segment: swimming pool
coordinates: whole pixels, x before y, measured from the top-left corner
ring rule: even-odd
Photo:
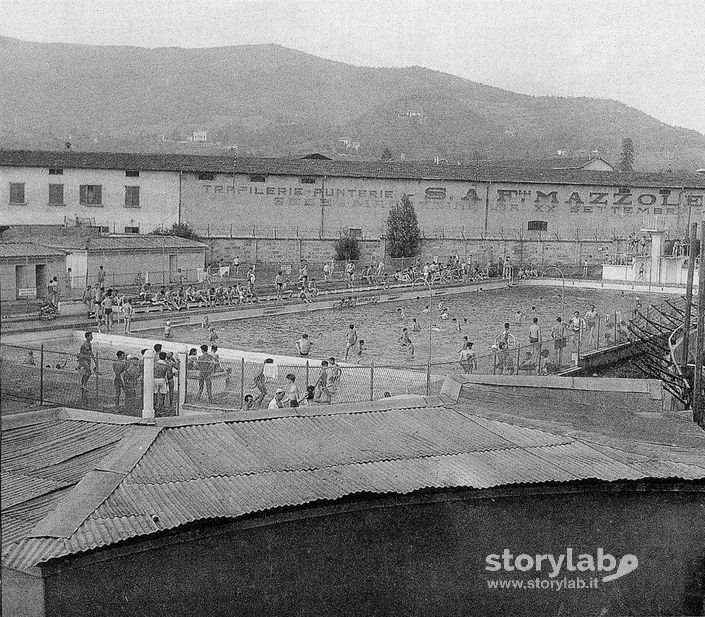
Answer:
[[[368,305],[352,308],[302,312],[293,314],[264,316],[215,324],[217,343],[221,347],[296,356],[294,342],[306,333],[314,345],[309,355],[314,359],[332,356],[344,361],[347,334],[350,324],[355,325],[359,338],[365,342],[360,362],[399,366],[424,364],[429,356],[429,346],[433,363],[456,361],[465,335],[475,344],[474,350],[479,355],[488,353],[505,322],[509,322],[518,345],[528,343],[528,328],[534,316],[538,318],[543,338],[550,338],[550,332],[561,312],[561,287],[516,287],[498,290],[473,291],[457,295],[429,296],[428,291],[409,301]],[[644,307],[661,303],[669,296],[608,290],[567,287],[563,301],[566,322],[576,309],[583,315],[593,303],[599,315],[603,316],[603,332],[605,320],[612,322],[617,311],[626,319],[630,317],[638,297]],[[209,342],[208,332],[197,326],[180,326],[173,329],[174,340],[188,342]],[[405,326],[415,347],[414,359],[400,348],[399,338]],[[449,319],[442,319],[437,306],[442,299],[448,309]],[[522,324],[515,324],[515,313],[518,309],[523,312]],[[413,331],[414,317],[422,331]],[[349,360],[355,362],[359,357],[351,355]]]

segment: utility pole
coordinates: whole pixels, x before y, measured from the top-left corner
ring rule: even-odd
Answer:
[[[704,357],[705,329],[705,262],[703,250],[705,246],[705,225],[701,222],[700,260],[699,271],[698,305],[697,312],[697,337],[695,370],[693,404],[693,421],[702,426],[705,422],[704,418],[705,398],[703,395],[703,379],[702,370]]]
[[[689,257],[686,292],[684,323],[681,364],[684,369],[688,363],[690,336],[690,331],[691,311],[693,295],[693,285],[695,262],[695,252],[694,248],[697,240],[697,223],[694,223],[690,226]]]

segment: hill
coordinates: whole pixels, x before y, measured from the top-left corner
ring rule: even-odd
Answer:
[[[623,137],[632,137],[637,149],[637,166],[646,169],[705,167],[705,136],[694,131],[670,126],[619,102],[601,99],[525,96],[417,66],[397,69],[359,67],[320,58],[276,45],[241,46],[205,49],[113,47],[33,43],[0,36],[0,146],[56,149],[69,139],[76,149],[193,152],[212,153],[237,143],[240,153],[260,156],[299,155],[313,152],[378,160],[386,145],[395,158],[419,159],[437,156],[450,160],[553,157],[559,149],[578,156],[597,149],[604,158],[617,161]],[[206,144],[185,142],[189,134],[208,131]]]

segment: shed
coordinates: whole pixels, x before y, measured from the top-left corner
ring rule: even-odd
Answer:
[[[67,267],[72,267],[72,275],[76,281],[74,287],[84,284],[91,285],[98,281],[98,272],[101,265],[105,273],[105,287],[115,287],[133,286],[140,281],[149,282],[153,285],[167,285],[178,282],[181,275],[188,281],[197,281],[197,270],[204,268],[205,263],[206,245],[200,242],[176,236],[161,235],[111,234],[84,238],[80,242],[70,241],[61,243],[62,248],[67,249]]]
[[[66,409],[48,410],[3,418],[2,447],[3,615],[323,615],[435,615],[474,612],[485,615],[536,614],[689,613],[702,604],[705,467],[651,459],[569,437],[486,419],[434,398],[408,397],[357,405],[143,420]],[[518,593],[504,586],[531,581],[584,580],[584,591]],[[536,569],[534,555],[563,556],[559,573]],[[575,569],[577,557],[593,556],[592,568]],[[510,568],[494,567],[506,549]],[[609,580],[626,557],[624,575]]]
[[[0,242],[0,297],[3,303],[18,300],[29,300],[47,297],[49,281],[55,276],[62,278],[65,272],[66,252],[27,242]]]

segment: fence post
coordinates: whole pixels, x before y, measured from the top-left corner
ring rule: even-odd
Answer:
[[[177,415],[181,415],[182,407],[185,403],[186,397],[187,371],[187,364],[188,360],[186,352],[178,352],[179,365],[178,384]]]
[[[371,361],[370,372],[370,401],[374,400],[374,360]]]
[[[578,331],[578,341],[576,357],[576,362],[575,367],[579,366],[580,356],[580,352],[582,341],[582,329],[581,327]]]
[[[40,405],[43,405],[44,391],[44,344],[41,344],[40,351]]]
[[[615,310],[614,317],[614,340],[613,338],[614,344],[617,344],[617,313]]]
[[[597,328],[597,334],[596,349],[600,350],[600,337],[601,333],[600,331],[601,319],[602,318],[598,317],[596,326]]]
[[[310,382],[309,376],[310,374],[310,364],[308,358],[306,361],[306,370],[305,379],[306,386],[307,388]]]
[[[431,370],[431,363],[430,358],[427,363],[426,385],[426,396],[430,396],[430,392]]]
[[[514,374],[519,375],[520,358],[521,346],[522,345],[518,345],[517,348],[516,368],[516,373]]]
[[[240,386],[240,391],[241,407],[244,400],[244,391],[245,369],[245,361],[244,356],[241,360],[240,381],[241,388]]]
[[[540,376],[541,374],[541,361],[542,357],[541,353],[543,349],[543,345],[542,342],[541,337],[539,334],[538,348],[537,369],[537,375]]]
[[[154,405],[154,351],[150,349],[144,352],[143,381],[143,407],[142,418],[155,418]]]

